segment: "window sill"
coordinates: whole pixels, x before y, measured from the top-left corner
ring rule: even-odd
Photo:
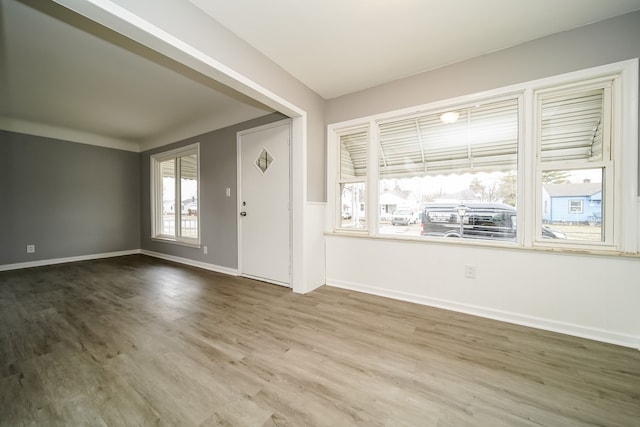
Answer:
[[[621,258],[640,258],[640,253],[634,253],[624,252],[614,249],[608,249],[604,248],[600,249],[557,246],[542,246],[538,243],[534,246],[523,246],[515,242],[464,240],[462,242],[455,238],[434,238],[418,236],[410,237],[407,236],[403,237],[388,235],[371,235],[363,233],[345,232],[341,230],[324,232],[325,236],[334,237],[340,237],[357,238],[400,243],[440,245],[464,247],[476,247],[488,249],[511,250],[541,253],[552,253],[570,255],[580,255]]]
[[[199,249],[201,248],[201,243],[199,242],[194,242],[194,243],[176,240],[175,239],[159,237],[151,237],[151,240],[156,242],[167,243],[176,245],[189,247]]]

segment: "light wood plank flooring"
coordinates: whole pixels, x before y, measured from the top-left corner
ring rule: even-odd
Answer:
[[[305,297],[273,285],[184,267],[143,256],[124,257],[13,271],[0,272],[0,426],[123,426],[146,425],[177,426],[542,426],[640,426],[640,351],[324,286]]]

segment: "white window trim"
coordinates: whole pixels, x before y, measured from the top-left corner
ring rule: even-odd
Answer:
[[[460,105],[508,96],[521,96],[520,108],[521,118],[518,164],[519,169],[518,190],[518,239],[516,243],[476,242],[459,241],[455,243],[469,245],[519,247],[526,249],[573,251],[598,254],[605,253],[638,254],[638,131],[638,58],[549,77],[496,89],[337,123],[328,125],[327,159],[335,159],[327,165],[328,178],[327,233],[358,235],[386,239],[433,242],[439,239],[379,235],[378,226],[378,122],[455,108]],[[540,205],[536,191],[537,164],[534,160],[537,153],[537,147],[531,127],[535,127],[536,105],[534,92],[546,88],[597,79],[618,74],[618,82],[615,86],[613,110],[612,139],[615,149],[613,153],[615,195],[614,206],[612,246],[575,243],[560,245],[549,244],[536,239],[536,223],[539,215],[536,210]],[[371,141],[369,147],[367,181],[367,216],[368,230],[363,233],[338,228],[337,204],[337,170],[339,163],[339,135],[347,130],[368,125]]]
[[[200,248],[201,244],[202,215],[200,194],[201,190],[200,169],[200,143],[193,144],[176,148],[171,150],[151,155],[150,160],[151,219],[151,239],[157,241],[165,242],[185,246]],[[160,170],[160,163],[164,161],[192,154],[196,154],[197,158],[197,178],[198,184],[197,189],[198,211],[198,234],[197,238],[177,236],[178,221],[175,226],[176,236],[171,236],[158,233],[158,221],[160,213],[158,213],[158,201],[162,202],[162,197],[161,192],[162,186]],[[180,209],[176,206],[175,210],[177,214]],[[179,187],[178,182],[176,179],[176,186]]]
[[[577,89],[584,90],[599,88],[605,88],[605,95],[607,99],[604,103],[605,113],[603,118],[608,122],[604,127],[604,132],[610,132],[607,138],[608,143],[603,147],[603,157],[600,161],[588,162],[583,162],[581,166],[571,162],[551,162],[542,169],[536,171],[535,182],[536,206],[536,230],[540,232],[542,225],[541,174],[543,170],[554,170],[604,168],[605,172],[602,184],[602,190],[605,197],[603,201],[603,215],[604,239],[599,242],[553,241],[543,240],[540,235],[535,235],[533,246],[539,245],[543,247],[579,249],[586,247],[607,251],[616,251],[621,248],[619,236],[621,232],[616,231],[616,228],[625,229],[624,227],[618,227],[614,213],[623,208],[620,197],[613,197],[620,189],[615,187],[619,181],[614,178],[614,170],[618,169],[620,164],[611,153],[612,147],[619,147],[622,152],[624,143],[615,139],[616,131],[614,123],[608,123],[609,119],[616,116],[615,111],[619,111],[611,100],[618,103],[621,95],[619,91],[620,85],[619,73],[612,72],[567,82],[561,81],[557,84],[546,87],[534,88],[537,92],[534,96],[534,137],[537,154],[537,118],[539,114],[539,94],[543,96],[547,93],[555,94],[563,92],[571,93]]]

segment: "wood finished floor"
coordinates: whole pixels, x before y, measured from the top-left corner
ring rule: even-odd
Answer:
[[[640,426],[640,351],[338,289],[325,287],[304,296],[273,285],[185,267],[142,256],[116,258],[5,272],[0,272],[0,425],[5,426],[122,426],[145,425],[190,426],[542,426]]]

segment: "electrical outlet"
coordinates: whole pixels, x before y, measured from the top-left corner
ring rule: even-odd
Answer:
[[[476,277],[476,266],[474,265],[468,264],[464,266],[465,270],[465,277],[467,278],[471,278],[475,279]]]
[[[36,249],[34,244],[28,244],[26,247],[26,252],[29,253],[35,253]]]
[[[231,188],[226,188],[225,193],[226,197],[230,197],[231,195]]]
[[[203,252],[206,256],[208,253],[208,248],[207,246],[203,246]]]

